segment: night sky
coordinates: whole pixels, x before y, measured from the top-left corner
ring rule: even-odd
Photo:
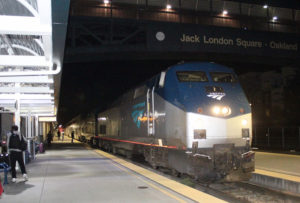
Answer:
[[[181,61],[169,60],[162,61],[148,60],[132,60],[130,61],[112,61],[93,63],[87,63],[65,64],[63,70],[61,86],[61,92],[58,119],[59,123],[65,124],[79,114],[85,115],[96,109],[102,110],[106,108],[121,95],[131,88],[135,87],[147,79],[167,68],[168,66],[176,64]],[[233,68],[237,74],[240,74],[252,71],[263,71],[280,69],[278,66],[269,66],[260,64],[219,62],[217,62]]]
[[[166,61],[162,62],[148,61],[119,61],[115,62],[109,61],[111,62],[65,64],[64,67],[62,77],[60,103],[58,117],[59,122],[64,124],[74,117],[79,114],[86,114],[95,109],[104,109],[107,107],[121,95],[131,88],[135,87],[147,79],[167,68],[168,66],[176,63],[176,61]]]

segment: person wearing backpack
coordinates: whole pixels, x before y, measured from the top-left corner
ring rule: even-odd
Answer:
[[[18,126],[14,125],[11,127],[11,131],[12,132],[8,133],[7,140],[8,151],[10,159],[12,176],[12,182],[16,182],[16,171],[15,167],[16,165],[16,161],[18,161],[21,171],[23,175],[24,180],[26,181],[28,180],[28,176],[27,176],[23,158],[23,153],[21,152],[26,150],[27,143],[26,140],[23,136],[18,133]]]

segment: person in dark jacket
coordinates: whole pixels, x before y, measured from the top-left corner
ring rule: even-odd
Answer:
[[[47,140],[48,146],[51,146],[51,142],[53,139],[53,137],[51,131],[49,131],[47,135]]]
[[[11,127],[11,131],[7,136],[7,141],[8,151],[10,159],[11,164],[12,182],[16,182],[16,171],[15,167],[16,165],[16,161],[18,161],[21,171],[23,175],[24,180],[26,181],[28,180],[28,176],[27,176],[23,158],[23,154],[21,148],[21,139],[25,139],[24,140],[26,143],[26,139],[23,136],[18,133],[18,126],[14,125]]]
[[[71,139],[72,139],[71,143],[73,143],[74,137],[74,131],[72,131],[71,135]]]

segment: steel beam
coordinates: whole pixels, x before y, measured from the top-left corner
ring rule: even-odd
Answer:
[[[17,88],[13,87],[0,87],[0,92],[3,93],[18,93],[16,92],[23,93],[46,93],[50,94],[54,93],[54,90],[49,87],[21,87]]]
[[[15,77],[11,76],[13,77],[0,77],[0,84],[1,82],[4,83],[42,83],[53,84],[54,82],[53,78],[48,76],[19,76]]]
[[[6,55],[0,55],[0,64],[1,66],[22,67],[51,67],[52,65],[52,64],[49,60],[48,62],[44,56],[24,56]]]
[[[20,94],[20,99],[25,100],[52,100],[55,98],[49,94]],[[5,100],[16,99],[16,95],[12,94],[0,94],[0,100]]]

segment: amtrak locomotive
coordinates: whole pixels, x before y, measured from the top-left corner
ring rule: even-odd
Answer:
[[[144,155],[146,161],[150,163],[154,168],[159,167],[169,168],[175,174],[188,174],[198,179],[232,181],[246,180],[250,178],[251,173],[254,169],[254,153],[250,150],[252,126],[250,106],[233,70],[221,65],[213,63],[184,63],[175,65],[160,73],[136,88],[129,91],[122,96],[107,110],[98,114],[96,124],[96,135],[91,142],[98,146],[114,153],[123,154],[129,157],[136,154]]]

